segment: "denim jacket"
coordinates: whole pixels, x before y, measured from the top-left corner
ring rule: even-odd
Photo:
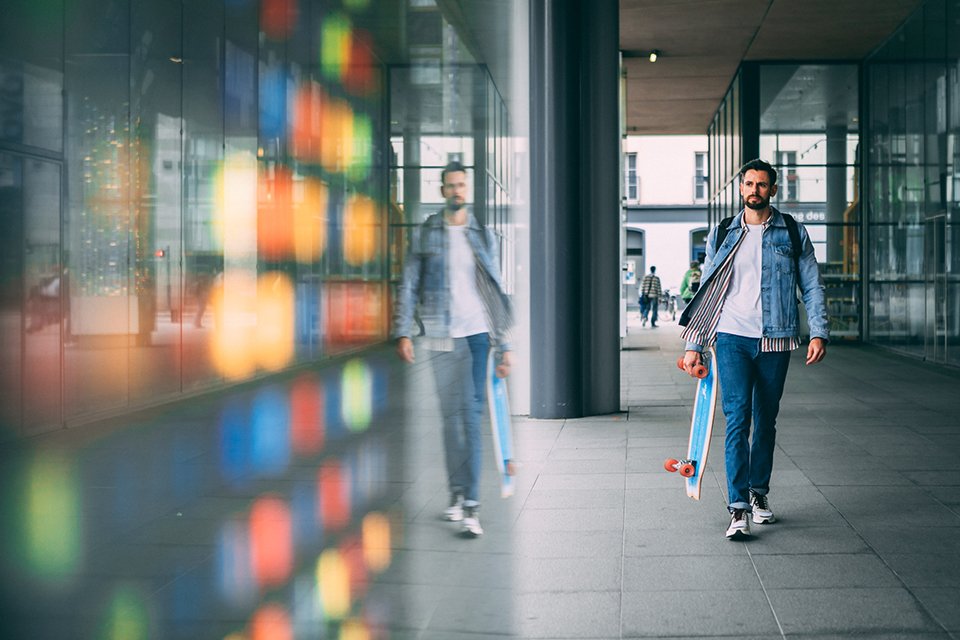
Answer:
[[[394,338],[411,337],[415,313],[419,316],[426,338],[449,338],[451,325],[448,236],[443,211],[432,215],[413,232],[401,282],[397,291],[392,333]],[[503,290],[499,266],[499,242],[491,230],[480,224],[472,214],[468,214],[466,237],[474,255],[478,269],[478,291],[483,299],[491,327],[491,339],[500,351],[509,351],[508,335],[512,319],[511,303]]]
[[[790,338],[799,336],[799,312],[796,291],[799,287],[807,314],[811,338],[830,340],[823,282],[816,259],[813,245],[804,226],[798,222],[802,250],[799,260],[795,260],[793,246],[782,214],[772,207],[772,217],[763,235],[762,248],[761,299],[763,336],[767,338]],[[702,270],[701,286],[680,317],[679,324],[686,325],[710,288],[711,280],[730,254],[744,232],[742,226],[743,210],[731,222],[722,246],[716,247],[718,227],[711,229],[706,246],[706,256]],[[702,351],[705,346],[687,342],[686,350]]]

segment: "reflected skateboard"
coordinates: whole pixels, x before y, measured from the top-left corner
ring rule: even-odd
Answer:
[[[665,461],[664,468],[671,472],[678,472],[685,478],[686,492],[688,496],[696,500],[700,500],[701,486],[709,451],[718,393],[718,381],[715,350],[711,347],[701,355],[701,363],[694,371],[694,377],[699,378],[694,404],[687,455],[682,459],[669,458]],[[683,369],[682,357],[677,363],[679,368]]]
[[[511,418],[508,393],[506,380],[496,376],[497,357],[495,350],[491,349],[488,359],[487,376],[487,395],[496,464],[500,477],[501,497],[506,498],[512,496],[515,490],[514,481],[514,455]]]

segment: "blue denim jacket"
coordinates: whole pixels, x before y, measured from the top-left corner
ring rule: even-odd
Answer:
[[[799,336],[799,312],[796,291],[799,287],[808,318],[810,336],[830,340],[823,281],[816,259],[813,245],[804,226],[797,223],[803,249],[798,261],[794,259],[793,248],[783,215],[772,207],[772,218],[764,233],[762,246],[761,296],[763,336],[770,338],[789,338]],[[706,256],[702,270],[701,284],[696,294],[682,314],[679,323],[685,325],[709,288],[711,280],[719,266],[723,264],[744,231],[742,227],[743,210],[731,222],[722,246],[716,247],[718,227],[711,229],[706,246]],[[687,342],[686,350],[702,351],[705,347]]]
[[[392,333],[394,338],[411,337],[415,312],[423,325],[425,336],[433,338],[449,338],[451,321],[448,258],[448,236],[443,211],[432,215],[413,232],[401,282],[397,291]],[[499,266],[499,242],[491,230],[480,224],[472,214],[468,214],[466,238],[471,247],[484,283],[491,285],[477,287],[488,311],[491,325],[491,339],[500,351],[510,351],[510,346],[507,341],[511,322],[511,304],[503,290]]]

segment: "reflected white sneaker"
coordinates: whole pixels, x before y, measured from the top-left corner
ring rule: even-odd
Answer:
[[[765,495],[760,495],[750,491],[750,502],[752,510],[752,519],[754,523],[761,524],[768,524],[776,521],[774,514],[769,507],[768,497]]]
[[[478,507],[465,507],[463,511],[463,516],[462,531],[463,535],[471,537],[479,537],[484,533],[479,521],[479,511]]]
[[[731,520],[726,532],[726,537],[731,540],[741,540],[750,537],[750,528],[749,521],[747,517],[747,513],[745,509],[735,509],[731,515]]]
[[[452,494],[450,504],[443,513],[443,518],[448,521],[455,522],[459,522],[463,520],[464,516],[463,504],[464,498],[462,494]]]

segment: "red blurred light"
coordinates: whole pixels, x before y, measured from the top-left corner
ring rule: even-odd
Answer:
[[[325,462],[318,472],[320,507],[319,511],[321,515],[323,528],[334,531],[341,529],[349,523],[350,511],[349,482],[345,477],[339,461],[330,460]]]
[[[324,388],[314,376],[307,376],[295,381],[291,391],[291,437],[294,450],[301,455],[307,455],[319,452],[323,448],[325,431],[324,424]]]
[[[289,578],[293,563],[291,514],[285,502],[278,498],[262,497],[255,502],[250,513],[250,550],[253,575],[258,585],[265,586],[280,586]]]
[[[154,254],[156,258],[161,258],[166,257],[166,251],[163,249],[157,249]]]

